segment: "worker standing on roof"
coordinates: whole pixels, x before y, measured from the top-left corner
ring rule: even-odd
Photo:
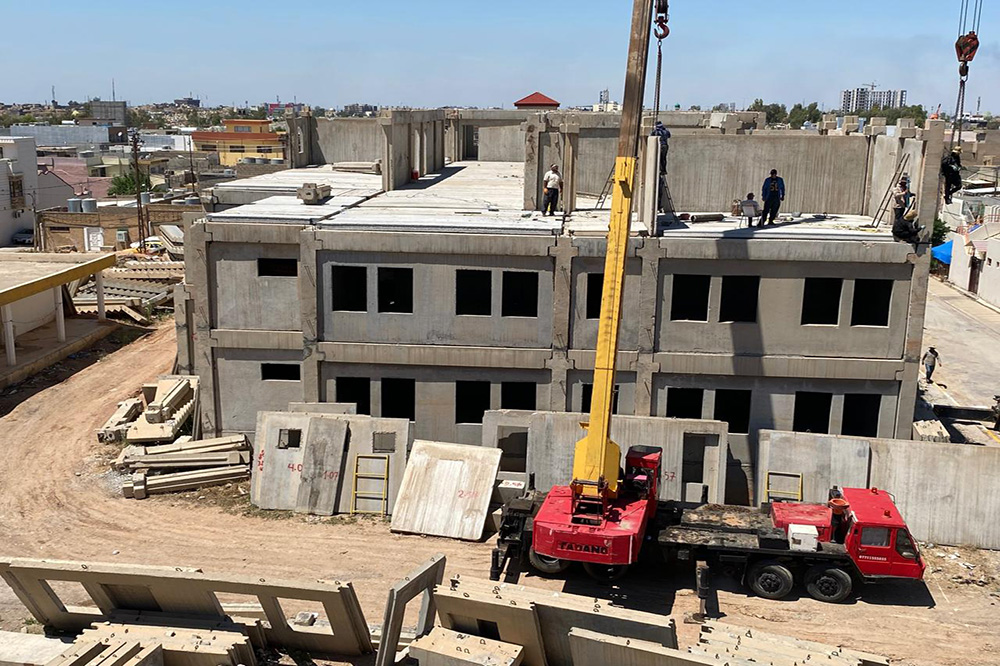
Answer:
[[[944,197],[946,205],[952,203],[952,195],[962,189],[961,165],[961,154],[962,150],[961,146],[955,145],[951,151],[942,158],[941,167],[941,172],[945,182]]]
[[[783,179],[779,177],[777,169],[772,169],[768,178],[765,179],[762,189],[762,198],[764,202],[763,212],[760,221],[762,227],[766,220],[768,224],[773,224],[777,218],[781,203],[784,201],[786,192]]]
[[[559,172],[559,168],[557,164],[552,164],[549,171],[543,176],[543,196],[542,211],[543,215],[554,216],[558,203],[562,182],[562,178]]]
[[[671,137],[671,133],[660,120],[656,120],[654,128],[650,136],[655,136],[659,138],[660,148],[659,163],[660,175],[665,175],[667,171],[667,156],[669,148],[669,140]]]
[[[908,186],[908,178],[904,175],[893,190],[891,199],[893,212],[893,222],[892,233],[896,240],[907,242],[913,242],[917,239],[919,230],[913,219],[907,218],[914,218],[913,211],[913,195]]]

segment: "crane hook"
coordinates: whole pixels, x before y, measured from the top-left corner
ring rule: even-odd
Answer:
[[[656,26],[654,29],[653,33],[656,38],[661,41],[669,35],[670,31],[667,22],[668,18],[665,14],[661,14],[656,18],[654,22]]]

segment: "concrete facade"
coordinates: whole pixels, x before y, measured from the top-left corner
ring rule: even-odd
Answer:
[[[36,148],[34,139],[27,137],[0,137],[0,246],[10,245],[12,236],[22,229],[34,229],[33,210],[38,209],[38,177]]]

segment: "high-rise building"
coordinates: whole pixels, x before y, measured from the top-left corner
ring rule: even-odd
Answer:
[[[899,108],[906,105],[907,90],[876,90],[872,87],[861,87],[841,91],[841,110],[847,113],[854,113],[868,110],[874,107],[884,108]]]

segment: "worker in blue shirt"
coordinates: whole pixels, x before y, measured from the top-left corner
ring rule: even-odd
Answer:
[[[763,212],[760,219],[760,224],[763,225],[766,219],[768,224],[774,224],[776,218],[777,218],[781,203],[785,198],[786,191],[783,179],[779,177],[776,169],[771,169],[769,177],[765,179],[762,189],[762,198],[764,202]]]

